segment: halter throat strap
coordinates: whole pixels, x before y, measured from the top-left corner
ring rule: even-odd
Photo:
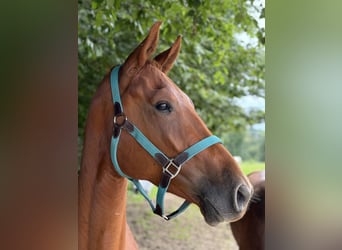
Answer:
[[[205,138],[194,144],[173,158],[169,158],[150,141],[135,125],[130,122],[124,112],[120,95],[118,78],[120,66],[117,66],[112,70],[110,79],[111,85],[112,95],[114,106],[114,120],[113,135],[111,141],[111,145],[110,149],[112,162],[117,173],[133,182],[133,183],[149,204],[154,213],[164,218],[165,220],[169,220],[184,211],[190,204],[190,202],[186,201],[175,211],[168,215],[164,215],[164,198],[172,179],[176,177],[184,164],[197,154],[209,147],[217,143],[222,143],[220,139],[213,135]],[[158,188],[155,206],[152,200],[151,200],[139,181],[139,180],[132,178],[124,173],[121,169],[117,159],[117,151],[121,133],[123,129],[127,131],[162,167],[162,176]]]

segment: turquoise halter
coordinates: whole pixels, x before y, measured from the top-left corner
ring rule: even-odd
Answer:
[[[134,183],[138,190],[148,202],[154,213],[162,217],[166,220],[169,220],[184,211],[190,204],[190,202],[186,201],[175,211],[168,215],[164,215],[164,197],[172,179],[178,175],[181,169],[183,164],[190,160],[191,158],[205,149],[217,143],[222,143],[218,137],[212,135],[201,140],[188,148],[174,158],[169,158],[154,145],[152,143],[138,128],[129,121],[123,110],[123,107],[120,96],[118,76],[120,66],[116,66],[111,73],[111,83],[112,95],[114,106],[114,125],[110,151],[113,164],[117,173],[126,178]],[[149,197],[138,180],[126,175],[121,169],[117,160],[117,150],[122,129],[125,129],[162,167],[162,176],[158,188],[155,206],[153,202]]]

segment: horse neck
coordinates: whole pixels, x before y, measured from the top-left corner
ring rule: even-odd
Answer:
[[[85,133],[85,138],[79,180],[79,249],[83,250],[90,249],[133,249],[137,247],[126,223],[126,194],[127,180],[119,176],[114,170],[112,165],[109,151],[112,126],[113,106],[111,102],[110,87],[108,78],[107,76],[94,97],[89,111]]]

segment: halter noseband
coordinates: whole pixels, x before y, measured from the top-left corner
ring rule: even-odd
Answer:
[[[110,79],[111,83],[112,96],[114,105],[114,125],[110,151],[111,153],[111,159],[117,173],[133,182],[139,191],[148,202],[154,213],[162,217],[166,220],[169,220],[184,211],[190,204],[190,202],[186,201],[175,211],[168,215],[164,215],[164,197],[172,179],[178,175],[181,169],[183,164],[190,160],[191,158],[205,149],[217,143],[222,143],[218,137],[212,135],[201,140],[191,146],[179,154],[174,158],[169,158],[162,152],[147,138],[144,135],[136,126],[129,121],[123,110],[123,106],[121,102],[119,87],[118,76],[120,66],[117,66],[112,70]],[[125,129],[162,167],[162,176],[158,188],[155,206],[153,202],[149,197],[138,180],[126,175],[121,169],[117,160],[117,150],[122,129]]]

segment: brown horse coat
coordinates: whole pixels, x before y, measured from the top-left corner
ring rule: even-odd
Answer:
[[[239,220],[230,224],[232,232],[239,246],[239,250],[264,250],[265,244],[264,233],[265,235],[265,170],[254,172],[248,175],[248,177],[254,188],[254,195],[244,216]]]

